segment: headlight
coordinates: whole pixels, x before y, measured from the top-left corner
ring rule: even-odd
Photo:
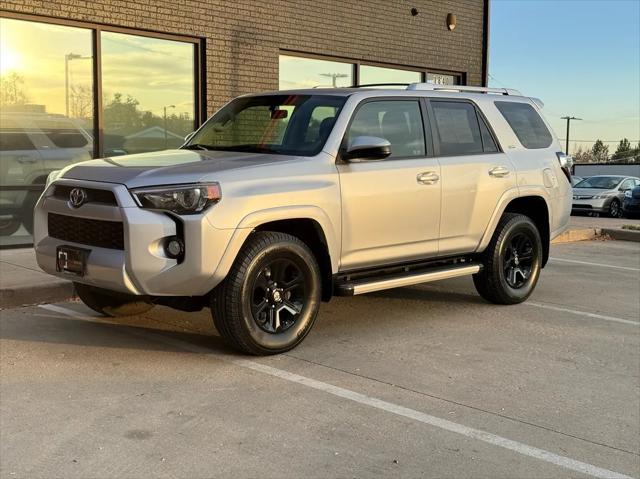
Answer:
[[[138,203],[143,208],[154,209],[170,211],[179,214],[194,214],[202,212],[210,206],[220,201],[221,197],[220,185],[217,183],[211,183],[207,184],[187,185],[175,185],[147,188],[132,189],[131,192]]]
[[[609,198],[613,196],[615,196],[615,194],[609,193],[605,194],[594,195],[593,198],[594,199],[604,199]]]
[[[631,190],[627,190],[626,192],[625,190],[624,196],[627,198],[631,198],[632,196],[632,192]]]

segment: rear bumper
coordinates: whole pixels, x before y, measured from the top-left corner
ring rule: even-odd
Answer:
[[[191,215],[177,218],[165,213],[142,209],[137,206],[125,186],[106,183],[59,180],[56,184],[111,190],[115,195],[118,205],[108,205],[97,203],[88,203],[76,209],[71,207],[67,201],[52,196],[52,187],[43,194],[35,208],[34,248],[39,266],[48,273],[75,281],[108,289],[136,295],[165,296],[199,296],[207,293],[222,279],[216,272],[235,230],[214,228],[205,215]],[[48,234],[48,213],[72,216],[87,219],[122,222],[124,233],[124,250],[101,247],[55,238]],[[56,248],[63,245],[74,246],[90,250],[87,259],[85,275],[80,277],[56,271]],[[185,255],[181,262],[166,256],[163,246],[166,237],[181,236],[185,244]]]

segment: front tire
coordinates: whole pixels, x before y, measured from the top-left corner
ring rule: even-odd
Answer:
[[[609,217],[614,218],[621,218],[622,216],[622,210],[621,205],[619,200],[615,199],[613,199],[610,204],[607,212]]]
[[[473,276],[474,285],[479,294],[486,300],[496,304],[517,304],[526,300],[532,293],[537,283],[540,273],[542,262],[542,244],[539,232],[536,226],[529,217],[519,214],[506,213],[501,219],[489,245],[483,254],[483,269]]]
[[[306,244],[294,236],[278,232],[258,232],[253,234],[241,250],[225,280],[212,293],[212,313],[215,326],[222,337],[230,346],[243,352],[256,355],[265,355],[283,353],[297,346],[307,335],[315,322],[321,299],[321,275],[316,259]]]
[[[142,314],[153,308],[153,304],[137,296],[129,295],[100,288],[79,283],[74,283],[75,291],[84,304],[93,310],[103,315],[113,317],[119,317],[132,316]]]

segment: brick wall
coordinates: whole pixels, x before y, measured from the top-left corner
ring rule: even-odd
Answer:
[[[478,85],[482,82],[483,0],[344,0],[239,0],[233,1],[211,0],[3,0],[1,7],[5,10],[200,37],[206,38],[207,106],[209,114],[231,97],[248,92],[278,89],[278,52],[282,49],[342,57],[353,59],[453,71],[466,73],[468,84]],[[447,30],[445,19],[448,12],[457,14],[457,28],[452,33]],[[409,10],[415,6],[421,14],[413,18]]]

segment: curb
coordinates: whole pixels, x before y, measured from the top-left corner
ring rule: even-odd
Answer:
[[[620,229],[608,229],[603,228],[601,233],[605,234],[615,240],[629,241],[636,242],[640,242],[640,231]]]
[[[53,283],[11,288],[0,289],[0,309],[6,309],[27,306],[36,304],[66,301],[75,297],[74,287],[72,283],[67,281],[59,281]]]
[[[601,237],[606,231],[599,228],[586,228],[584,229],[571,229],[566,231],[560,235],[553,239],[552,244],[558,244],[572,242],[593,240]]]

